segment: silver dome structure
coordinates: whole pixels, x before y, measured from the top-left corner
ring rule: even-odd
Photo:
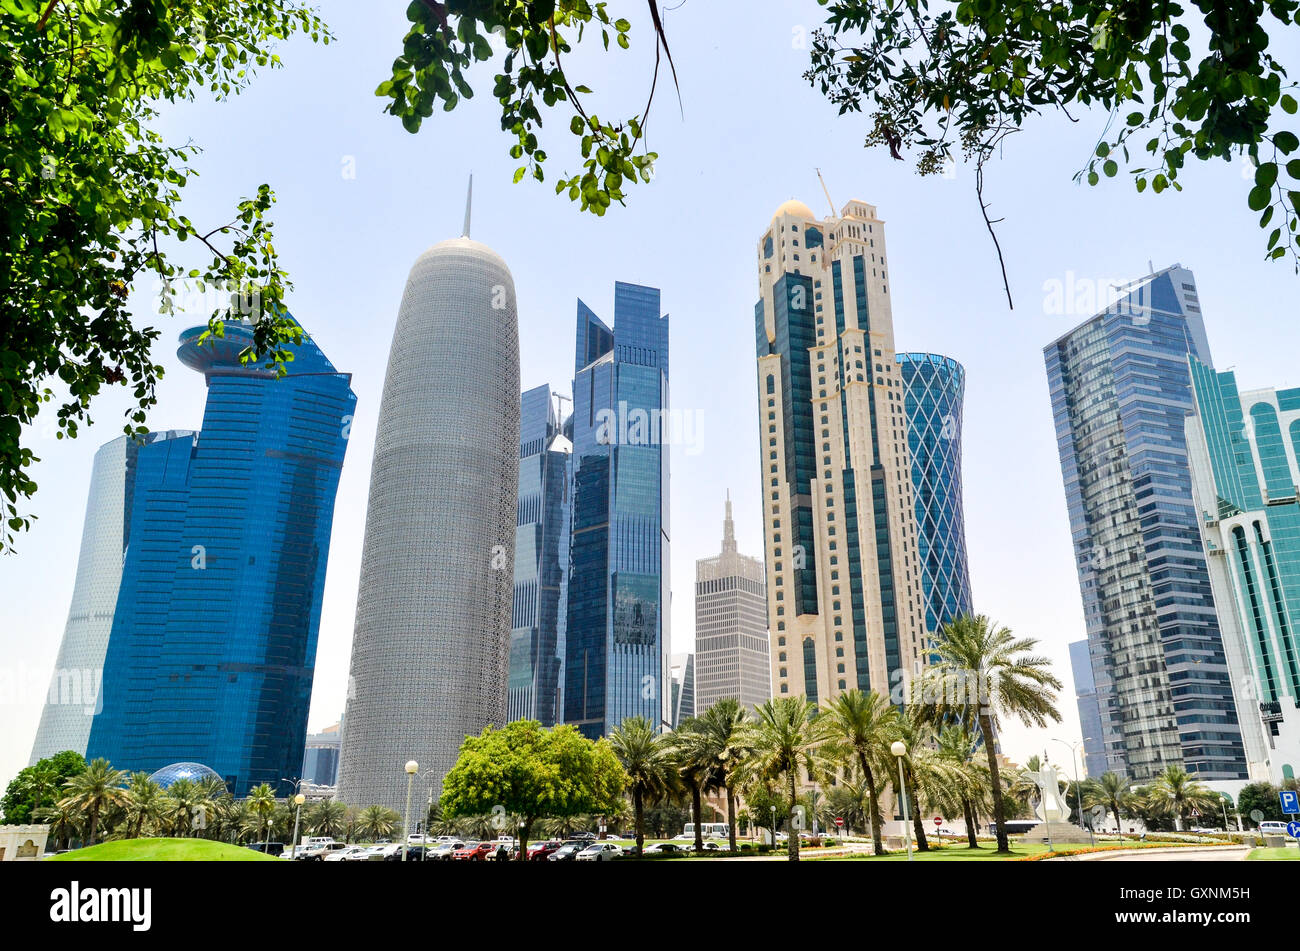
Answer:
[[[202,764],[193,762],[178,762],[161,768],[150,775],[149,779],[165,789],[170,787],[177,781],[183,779],[193,782],[198,782],[209,778],[221,780],[220,775],[210,768]]]
[[[379,412],[362,559],[337,798],[357,806],[380,804],[402,811],[408,784],[403,764],[414,758],[437,794],[465,736],[504,722],[512,601],[520,416],[518,329],[513,278],[500,255],[470,238],[467,206],[465,236],[437,244],[419,257],[411,270],[399,310]]]

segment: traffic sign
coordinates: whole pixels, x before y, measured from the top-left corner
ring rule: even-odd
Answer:
[[[843,827],[845,823],[843,817],[836,817],[834,820],[836,827]]]
[[[1265,818],[1265,814],[1260,809],[1253,809],[1249,815],[1252,820],[1257,823],[1262,822]]]
[[[1288,833],[1291,837],[1300,839],[1300,822],[1294,821],[1288,823],[1287,830]]]
[[[1279,793],[1282,811],[1284,814],[1293,815],[1300,814],[1300,793],[1292,790],[1281,790]]]
[[[936,826],[941,826],[943,821],[942,817],[935,816],[933,820]]]

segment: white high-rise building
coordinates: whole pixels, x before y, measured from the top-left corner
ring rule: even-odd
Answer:
[[[379,413],[359,589],[338,797],[358,807],[377,803],[402,811],[407,785],[404,763],[415,759],[436,797],[466,735],[505,722],[520,443],[519,351],[514,284],[505,262],[491,249],[469,238],[469,212],[463,237],[439,243],[420,256],[410,273],[397,320]]]
[[[793,200],[781,205],[757,243],[760,297],[755,310],[768,611],[774,696],[801,696],[821,703],[853,687],[903,699],[909,682],[921,669],[926,636],[924,595],[919,558],[902,376],[896,360],[883,223],[872,205],[850,200],[839,215],[819,220],[805,204]]]
[[[722,549],[720,555],[696,561],[695,612],[695,700],[697,712],[703,712],[719,700],[728,697],[738,700],[742,705],[752,708],[771,698],[771,670],[769,660],[766,587],[763,561],[740,554],[737,549],[730,495],[726,499]]]

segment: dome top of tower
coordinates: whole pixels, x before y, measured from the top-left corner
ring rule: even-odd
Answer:
[[[807,205],[800,201],[792,198],[778,207],[773,217],[774,220],[782,216],[787,215],[808,219],[816,220],[816,215]]]

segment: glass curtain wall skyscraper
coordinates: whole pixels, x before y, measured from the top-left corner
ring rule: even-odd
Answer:
[[[1192,493],[1183,421],[1193,405],[1188,355],[1210,363],[1209,348],[1192,272],[1175,264],[1124,287],[1116,302],[1046,347],[1044,353],[1094,677],[1098,695],[1108,768],[1136,782],[1150,782],[1169,765],[1179,765],[1202,780],[1230,780],[1246,777],[1244,753]]]
[[[671,723],[671,691],[668,683],[670,615],[669,572],[670,533],[669,514],[669,317],[661,316],[659,290],[618,281],[615,286],[614,325],[612,329],[578,301],[572,434],[571,541],[563,691],[564,720],[591,738],[605,735],[629,716],[639,715],[662,727]]]
[[[95,454],[75,582],[67,622],[32,752],[31,763],[67,749],[85,755],[93,716],[100,710],[104,661],[115,614],[126,554],[132,544],[133,506],[139,475],[139,449],[166,439],[185,439],[192,445],[192,431],[149,433],[138,438],[122,436],[103,445]]]
[[[696,561],[695,612],[696,705],[701,712],[725,697],[731,697],[751,709],[771,698],[771,670],[769,653],[765,575],[762,561],[738,553],[731,501],[728,495],[725,506],[722,546],[720,555]]]
[[[838,216],[819,221],[805,204],[793,200],[781,205],[757,243],[760,296],[755,312],[768,605],[774,695],[805,696],[817,704],[853,688],[900,695],[921,668],[925,643],[925,609],[904,405],[904,385],[895,354],[884,228],[872,205],[851,200]]]
[[[1300,389],[1239,391],[1233,371],[1218,373],[1194,356],[1190,362],[1197,411],[1186,420],[1195,501],[1239,716],[1251,778],[1279,783],[1300,772],[1300,588]]]
[[[560,687],[567,605],[569,529],[568,485],[571,444],[562,432],[551,387],[543,385],[522,393],[518,501],[515,543],[513,616],[508,687],[507,719],[532,719],[550,727],[560,720]]]
[[[1098,778],[1107,771],[1107,767],[1100,710],[1089,653],[1089,645],[1087,639],[1069,643],[1069,653],[1083,744],[1083,758],[1087,777]]]
[[[224,336],[199,343],[206,326],[184,332],[178,354],[184,364],[204,374],[209,394],[199,435],[161,439],[138,448],[127,552],[104,664],[103,712],[94,718],[86,756],[106,758],[120,769],[152,771],[178,761],[198,761],[218,772],[238,797],[263,781],[284,792],[302,762],[335,497],[356,401],[348,374],[339,372],[310,338],[296,347],[285,378],[259,365],[243,365],[239,355],[252,341],[251,325],[227,322]]]
[[[952,358],[928,353],[905,353],[897,356],[902,377],[917,525],[917,543],[926,607],[926,629],[932,633],[959,615],[973,613],[966,544],[962,489],[962,428],[965,382],[965,368]]]

